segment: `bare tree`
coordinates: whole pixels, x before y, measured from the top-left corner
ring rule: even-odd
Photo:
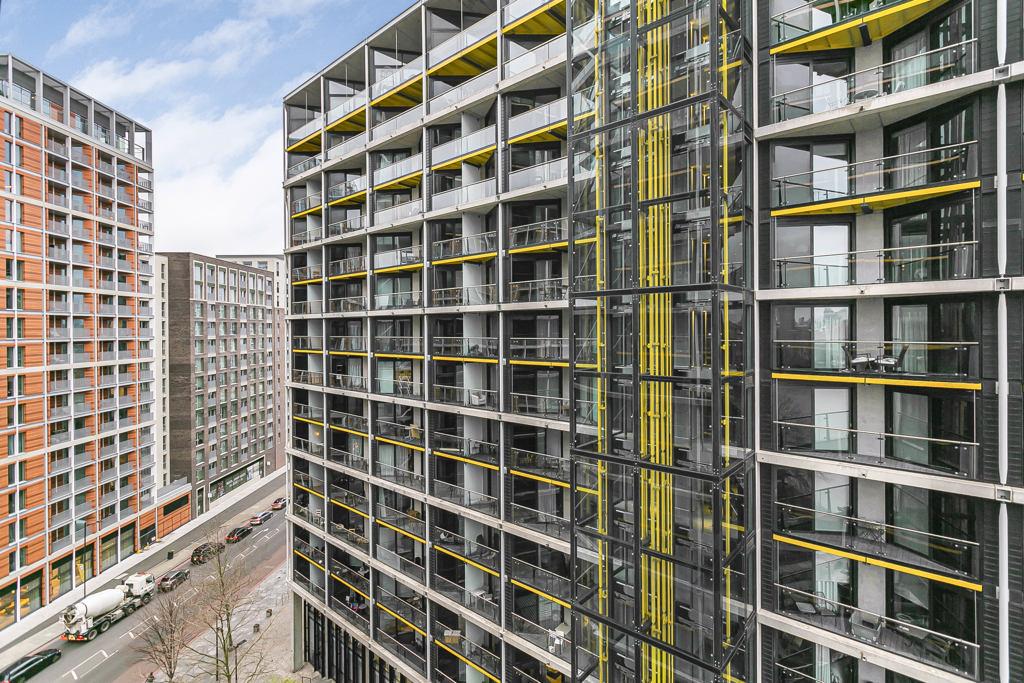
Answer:
[[[186,600],[175,598],[165,593],[152,603],[147,609],[154,623],[139,636],[135,645],[138,660],[151,665],[165,677],[169,683],[173,683],[188,647],[188,643],[195,634],[192,626],[193,611]]]
[[[210,574],[197,584],[198,593],[191,601],[193,608],[192,621],[206,630],[205,634],[188,645],[190,658],[201,672],[217,681],[232,683],[251,682],[265,680],[269,672],[261,641],[266,629],[251,633],[249,637],[244,637],[245,625],[255,621],[262,610],[252,594],[255,584],[243,559],[236,556],[229,561],[226,550],[213,555],[208,563]],[[217,534],[210,542],[219,542]]]

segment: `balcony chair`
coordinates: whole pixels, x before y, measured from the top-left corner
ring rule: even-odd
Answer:
[[[876,361],[879,371],[889,373],[893,373],[898,372],[902,369],[902,365],[909,348],[910,344],[904,344],[898,356],[880,356]]]
[[[856,352],[854,343],[851,343],[843,345],[844,354],[846,355],[847,370],[854,372],[862,372],[871,369],[875,363],[876,359],[866,354]]]
[[[882,622],[880,618],[872,614],[865,613],[858,610],[854,612],[850,619],[850,631],[853,636],[867,642],[874,643],[879,639],[882,627]]]

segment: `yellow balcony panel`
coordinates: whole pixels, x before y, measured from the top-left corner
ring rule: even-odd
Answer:
[[[297,556],[305,560],[309,563],[315,566],[321,570],[321,572],[325,570],[324,566],[309,557],[303,553],[296,549],[293,549],[293,553]]]
[[[412,354],[390,353],[374,353],[376,358],[402,359],[409,360],[423,360],[424,356],[421,354]]]
[[[829,200],[775,209],[771,213],[772,218],[781,217],[827,214],[855,214],[866,210],[877,211],[922,201],[967,190],[980,188],[980,180],[964,182],[937,184],[905,190],[889,191],[834,200]]]
[[[407,108],[422,102],[423,92],[423,83],[422,74],[418,74],[370,102],[371,106],[380,107],[400,107]]]
[[[860,554],[790,537],[775,533],[772,538],[776,542],[811,550],[887,569],[978,592],[982,592],[982,585],[978,583],[912,567]]]
[[[506,34],[529,35],[550,35],[555,36],[565,32],[565,25],[566,5],[565,0],[552,0],[522,17],[503,27],[502,32]]]
[[[333,200],[328,203],[328,206],[333,206],[351,204],[361,204],[365,202],[367,194],[367,191],[364,189],[342,197]]]
[[[509,359],[508,364],[516,366],[545,367],[543,368],[568,368],[570,364],[566,361],[544,360]],[[577,364],[577,367],[583,367],[585,364]]]
[[[311,152],[320,151],[322,147],[322,138],[320,129],[287,147],[286,152]]]
[[[291,218],[299,218],[307,215],[314,214],[320,214],[322,211],[322,205],[317,205],[303,211],[293,214],[292,214]]]
[[[465,48],[448,58],[429,68],[427,72],[429,76],[462,77],[468,77],[478,75],[493,68],[497,65],[497,33],[494,33]]]
[[[481,166],[487,163],[493,155],[496,149],[496,145],[491,145],[483,149],[463,155],[436,165],[432,166],[430,170],[452,170],[459,169],[463,162],[476,166]]]
[[[432,266],[451,265],[469,262],[480,262],[494,259],[497,255],[497,251],[491,251],[476,254],[472,254],[448,258],[431,262]]]
[[[366,130],[366,114],[365,107],[361,107],[352,111],[330,124],[326,129],[329,132],[335,132],[339,133],[346,132],[361,132]]]
[[[948,0],[905,0],[847,20],[819,29],[772,47],[769,53],[776,54],[862,47],[872,42],[878,41],[892,34],[933,10],[945,4]]]
[[[451,356],[433,356],[432,360],[436,361],[453,362],[475,363],[486,364],[496,364],[500,361],[495,358],[462,357]]]
[[[332,356],[342,356],[361,357],[365,357],[369,354],[364,351],[329,351],[328,354]]]
[[[374,187],[375,191],[394,189],[409,189],[417,186],[421,183],[423,175],[423,170],[418,170],[400,177],[385,182]]]
[[[533,131],[527,132],[508,140],[507,144],[525,144],[545,142],[560,142],[566,140],[567,123],[566,119]]]
[[[508,250],[508,254],[521,254],[537,252],[554,251],[568,248],[568,241],[561,241],[550,243],[526,246]],[[580,244],[578,240],[576,244]]]
[[[339,275],[335,275],[327,278],[332,281],[348,279],[354,279],[363,278],[367,276],[367,271],[357,271],[359,272],[348,273]]]
[[[500,679],[477,664],[471,661],[461,654],[442,642],[441,640],[435,639],[435,645],[447,652],[494,683],[500,683]]]
[[[433,547],[437,551],[447,555],[479,570],[496,577],[500,576],[497,572],[460,554],[450,550],[440,545],[435,544]]]
[[[980,391],[982,387],[980,382],[916,379],[893,376],[869,376],[844,374],[834,375],[825,375],[810,373],[784,372],[772,372],[772,380],[795,381],[806,381],[851,384],[858,384],[905,387],[928,388],[975,391]]]
[[[423,269],[423,263],[412,263],[403,265],[389,267],[381,269],[374,269],[375,274],[383,274],[413,270]]]
[[[511,579],[509,583],[532,593],[538,596],[546,599],[567,609],[571,609],[571,605],[565,601],[558,598],[525,583],[515,579]]]
[[[562,488],[568,488],[569,484],[566,482],[538,475],[520,470],[513,469],[509,469],[508,473],[512,475],[539,482]]]
[[[435,456],[451,460],[457,461],[495,471],[499,470],[499,466],[489,463],[480,461],[439,450],[434,450],[432,451]]]

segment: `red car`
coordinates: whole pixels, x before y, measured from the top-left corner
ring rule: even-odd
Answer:
[[[225,541],[228,543],[237,543],[252,532],[251,526],[241,526],[233,529],[226,535]]]
[[[265,511],[252,516],[249,520],[250,526],[256,526],[261,525],[272,517],[272,512],[268,511]]]
[[[282,497],[274,500],[270,506],[271,510],[283,510],[287,505],[289,499]]]

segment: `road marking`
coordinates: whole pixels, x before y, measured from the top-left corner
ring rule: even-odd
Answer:
[[[118,650],[112,650],[109,655],[105,650],[100,650],[87,658],[80,664],[73,668],[68,672],[63,675],[66,676],[70,674],[73,679],[77,681],[79,677],[77,670],[93,659],[98,656],[103,658],[84,671],[80,672],[82,676],[84,676],[118,652]]]
[[[136,631],[141,635],[156,625],[155,622],[160,621],[156,615],[152,615],[145,618],[126,632],[120,635],[119,639],[127,636],[133,640],[137,638]],[[152,621],[153,623],[148,623]]]

